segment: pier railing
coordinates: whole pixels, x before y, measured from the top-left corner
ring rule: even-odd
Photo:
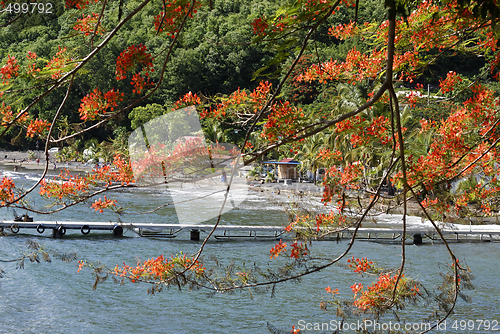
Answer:
[[[51,232],[53,237],[63,237],[68,230],[79,230],[81,234],[86,235],[93,231],[110,231],[115,236],[122,236],[125,231],[132,231],[136,234],[143,237],[168,238],[175,238],[182,234],[189,233],[189,238],[194,241],[200,240],[203,234],[209,233],[215,225],[205,224],[165,224],[110,222],[47,221],[38,221],[34,222],[24,221],[0,221],[0,231],[6,234],[16,234],[23,230],[34,230],[40,234]],[[364,227],[357,229],[356,239],[384,242],[397,242],[405,232],[405,238],[409,238],[411,243],[418,244],[439,242],[438,232],[431,227],[408,228],[404,231],[402,227],[392,228],[368,228]],[[255,238],[280,239],[292,238],[298,233],[304,232],[299,229],[295,230],[290,233],[285,233],[284,227],[279,226],[218,225],[214,235],[215,239]],[[492,228],[488,229],[464,226],[460,228],[445,227],[440,230],[447,240],[458,242],[500,241],[500,229]],[[334,240],[351,239],[354,232],[354,227],[341,230],[321,229],[320,233],[326,236],[321,239]]]

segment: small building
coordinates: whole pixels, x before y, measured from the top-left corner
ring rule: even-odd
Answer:
[[[298,165],[302,163],[297,161],[292,158],[286,158],[279,161],[264,161],[260,164],[267,165],[273,165],[275,173],[277,169],[277,175],[278,179],[298,179],[299,177]]]

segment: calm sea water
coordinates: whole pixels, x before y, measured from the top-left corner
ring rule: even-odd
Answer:
[[[26,263],[25,269],[16,269],[15,264],[0,263],[4,273],[0,281],[0,333],[269,333],[267,322],[282,330],[290,331],[291,326],[309,326],[312,330],[302,330],[307,333],[333,332],[332,328],[318,331],[314,330],[313,324],[335,324],[335,309],[328,313],[319,308],[319,302],[327,297],[324,287],[338,288],[347,299],[352,295],[349,287],[354,280],[365,281],[369,280],[346,274],[346,269],[336,266],[305,278],[300,283],[288,283],[278,286],[274,294],[269,291],[258,292],[241,291],[230,294],[209,295],[206,291],[180,291],[173,287],[155,295],[148,295],[146,285],[128,283],[122,286],[109,280],[92,291],[93,277],[88,269],[77,274],[77,262],[67,263],[55,260],[50,263]],[[201,243],[188,241],[186,237],[166,240],[140,238],[129,231],[121,238],[114,238],[108,233],[92,233],[86,237],[71,231],[62,239],[52,239],[49,232],[41,235],[34,232],[22,231],[17,235],[0,236],[0,260],[15,258],[26,251],[26,241],[33,238],[51,252],[61,253],[76,252],[79,259],[98,261],[111,267],[121,263],[134,264],[138,260],[179,252],[194,253]],[[481,320],[500,321],[500,270],[498,264],[500,257],[500,243],[452,244],[458,256],[470,266],[476,277],[473,282],[477,289],[467,293],[472,299],[471,304],[460,300],[455,313],[447,322],[447,328],[435,333],[457,333],[465,321],[475,321],[474,327],[465,328],[464,333],[492,333],[479,326]],[[269,250],[276,242],[268,240],[239,240],[235,241],[213,241],[208,244],[205,257],[216,255],[222,264],[258,262],[261,268],[275,264],[269,258]],[[439,272],[446,270],[447,254],[444,246],[440,245],[407,246],[408,275],[419,279],[430,289],[441,280]],[[252,194],[240,208],[225,215],[224,224],[281,225],[286,218],[279,205],[270,203],[257,194]],[[351,252],[356,256],[366,256],[385,266],[396,267],[401,259],[401,246],[358,241]],[[128,211],[149,209],[165,201],[166,194],[121,192],[116,194]],[[40,220],[116,220],[116,216],[93,214],[88,207],[81,206],[50,217],[34,217]],[[333,257],[344,250],[347,242],[314,242],[312,249],[314,255]],[[176,222],[172,207],[159,212],[145,216],[123,216],[121,220]],[[424,305],[401,311],[401,318],[410,323],[420,323],[430,310]],[[36,175],[12,174],[21,183],[27,183]],[[13,212],[3,208],[0,214],[1,219],[11,219]],[[390,317],[379,320],[386,323],[395,319]]]

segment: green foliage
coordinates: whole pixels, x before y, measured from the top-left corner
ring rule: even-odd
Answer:
[[[184,29],[166,66],[162,84],[155,93],[125,115],[115,118],[106,125],[83,134],[82,141],[94,138],[103,141],[124,140],[108,137],[117,128],[122,129],[119,138],[155,117],[163,114],[181,96],[189,91],[204,96],[229,93],[239,88],[255,89],[255,80],[268,76],[276,87],[275,79],[282,78],[290,66],[308,27],[298,24],[293,34],[277,34],[274,39],[255,35],[252,25],[255,19],[265,17],[277,20],[283,16],[286,5],[300,15],[298,3],[276,1],[224,0],[213,2],[213,7],[203,6]],[[161,2],[150,3],[135,17],[124,26],[125,33],[111,40],[75,77],[73,92],[66,101],[61,120],[57,126],[58,131],[69,132],[83,127],[77,111],[83,97],[96,88],[105,91],[114,88],[132,97],[132,87],[128,80],[115,81],[116,60],[121,51],[132,44],[144,44],[155,58],[161,59],[170,47],[172,38],[154,34],[153,18],[161,9]],[[74,29],[75,20],[80,18],[81,10],[65,9],[63,3],[57,3],[53,15],[30,15],[25,19],[16,21],[0,30],[0,56],[14,55],[22,65],[27,62],[26,55],[29,50],[38,54],[36,66],[43,68],[64,43],[72,59],[79,60],[102,41],[104,35],[86,36]],[[338,40],[329,35],[328,28],[354,20],[356,11],[358,21],[375,21],[385,18],[385,4],[380,1],[360,1],[357,9],[342,7],[323,25],[319,26],[312,36],[305,53],[292,77],[311,64],[327,61],[344,59],[348,51],[355,48],[363,53],[372,46],[360,39]],[[334,82],[326,84],[298,82],[291,80],[284,85],[280,98],[298,103],[307,117],[317,121],[339,114],[360,102],[365,96],[364,86],[358,84],[359,92],[346,92],[353,87],[340,87]],[[471,53],[463,52],[449,55],[430,65],[417,81],[432,84],[435,91],[439,80],[447,75],[451,65],[459,64],[460,70],[471,78],[464,78],[464,85],[469,84],[474,77],[481,74],[485,61]],[[242,145],[246,128],[236,124],[203,122],[206,137],[213,141],[222,141]],[[140,2],[136,1],[123,2],[116,0],[107,2],[103,27],[107,33]],[[65,94],[65,88],[55,90],[30,110],[31,116],[51,120]],[[415,118],[441,119],[448,115],[450,106],[443,104],[433,104],[428,108],[417,107],[414,111]],[[34,148],[36,140],[24,139],[24,129],[11,128],[2,140],[5,145],[18,145],[22,149]],[[463,6],[476,6],[489,15],[496,15],[495,10],[488,1],[471,2],[462,0]],[[34,87],[18,98],[22,108],[42,92],[44,88]],[[275,158],[288,156],[297,148],[286,144],[274,154]],[[53,71],[43,69],[38,84],[50,84]],[[152,79],[158,82],[164,65],[155,61]],[[90,3],[84,13],[99,12],[102,3]],[[0,13],[0,23],[6,24],[11,17],[7,13]],[[412,7],[412,3],[402,3],[405,10]],[[368,90],[373,83],[367,81],[365,85]],[[362,94],[356,98],[345,94]],[[261,138],[252,138],[257,144]],[[429,58],[436,55],[429,52]]]
[[[268,56],[261,46],[249,43],[252,37],[251,19],[253,10],[248,7],[248,3],[223,1],[217,2],[213,10],[201,9],[194,20],[190,23],[182,37],[171,61],[167,66],[166,84],[164,90],[164,96],[171,100],[175,100],[181,95],[189,91],[196,92],[201,92],[206,95],[212,95],[218,93],[228,93],[239,88],[250,88],[252,75],[263,63]]]
[[[165,110],[163,106],[153,103],[155,104],[149,104],[143,107],[142,106],[134,108],[129,114],[129,119],[131,120],[131,124],[132,130],[134,130],[142,125],[155,118],[164,114]]]

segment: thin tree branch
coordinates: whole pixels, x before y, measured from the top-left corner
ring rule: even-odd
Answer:
[[[55,125],[69,96],[72,87],[75,74],[70,77],[70,81],[64,98],[54,116],[47,136],[44,152],[45,156],[45,166],[42,174],[38,180],[31,188],[26,191],[20,196],[11,202],[7,203],[7,205],[17,202],[21,200],[35,189],[39,185],[46,175],[48,171],[49,157],[48,148],[49,150],[49,140],[54,130]]]
[[[103,3],[100,14],[97,21],[96,26],[92,35],[89,42],[91,48],[93,47],[93,43],[94,39],[97,34],[98,29],[103,17],[105,8],[106,8],[107,2],[107,0],[103,0]]]

